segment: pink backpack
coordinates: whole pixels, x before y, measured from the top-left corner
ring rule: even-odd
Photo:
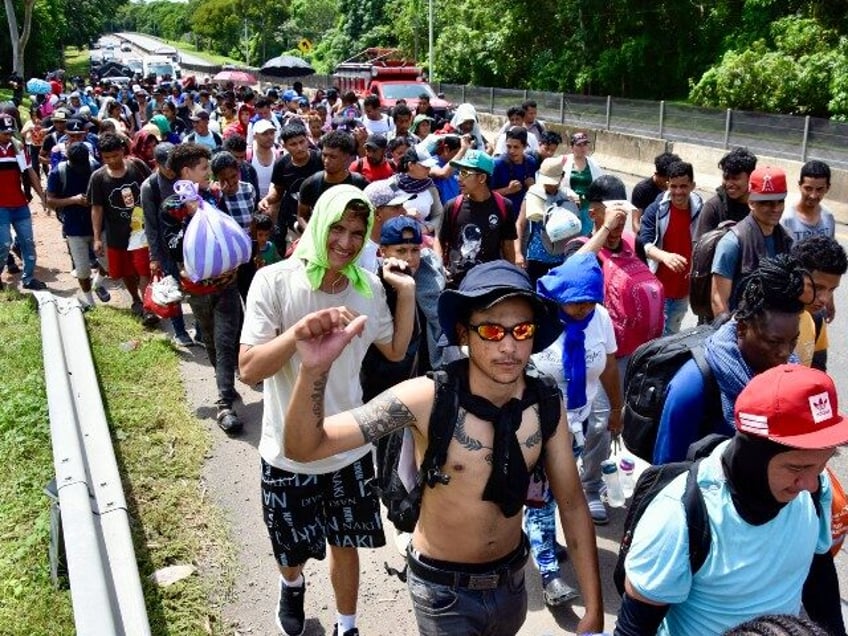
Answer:
[[[646,265],[634,254],[632,237],[622,236],[622,248],[617,254],[603,247],[598,255],[601,262],[604,276],[604,305],[611,317],[617,344],[616,357],[628,356],[641,345],[662,335],[664,324],[664,293],[662,284]],[[583,243],[587,242],[588,237],[579,237],[573,240]]]

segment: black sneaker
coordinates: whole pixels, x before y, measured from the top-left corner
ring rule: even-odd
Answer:
[[[47,287],[47,285],[41,281],[35,278],[31,278],[30,280],[22,284],[22,287],[28,290],[36,291],[45,290]]]
[[[279,583],[280,589],[276,619],[277,626],[284,636],[301,636],[305,630],[305,616],[304,605],[305,583],[299,587],[287,587],[281,579]]]
[[[352,628],[344,632],[343,636],[359,636],[358,628]],[[338,636],[338,624],[334,625],[333,636]]]
[[[219,426],[226,434],[231,435],[239,433],[242,429],[243,425],[235,412],[230,408],[219,408],[217,416],[217,422]]]
[[[14,275],[16,274],[20,274],[22,270],[17,264],[14,259],[11,258],[7,260],[6,267],[6,271],[10,274]]]

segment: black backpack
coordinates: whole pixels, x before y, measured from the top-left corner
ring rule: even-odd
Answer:
[[[701,325],[647,342],[636,349],[628,363],[625,374],[624,387],[623,441],[629,450],[647,462],[652,463],[659,425],[665,402],[666,388],[677,372],[689,359],[694,359],[703,376],[705,385],[705,411],[699,425],[699,439],[714,430],[716,422],[723,418],[719,388],[704,355],[704,343],[707,337],[713,333],[718,325]],[[687,422],[680,422],[682,426],[691,425]]]
[[[689,303],[694,314],[707,320],[714,319],[711,300],[712,290],[712,266],[717,245],[720,239],[737,223],[731,219],[722,222],[714,229],[703,234],[693,246],[691,258]]]
[[[618,556],[613,575],[613,579],[618,592],[623,595],[626,574],[625,561],[630,550],[637,525],[649,505],[664,488],[681,473],[688,472],[682,500],[688,528],[689,554],[690,567],[693,575],[698,572],[705,562],[710,550],[712,536],[707,511],[702,492],[697,483],[698,470],[702,459],[707,456],[721,443],[730,438],[717,434],[712,434],[692,444],[688,451],[686,460],[646,468],[637,481],[625,520]],[[820,476],[820,486],[816,492],[810,493],[818,516],[822,515],[821,497],[822,489]]]
[[[625,560],[630,549],[637,524],[649,505],[662,490],[681,473],[688,472],[682,500],[688,528],[690,568],[693,574],[697,572],[706,560],[710,548],[711,532],[706,507],[702,493],[697,483],[697,476],[701,459],[706,456],[719,444],[729,438],[714,434],[697,442],[691,446],[686,460],[646,468],[637,481],[624,523],[623,533],[613,577],[619,595],[624,593],[625,569]]]
[[[387,517],[399,531],[412,532],[419,517],[422,494],[425,486],[432,488],[439,484],[449,484],[450,477],[440,470],[447,460],[447,452],[454,430],[459,409],[459,393],[462,389],[458,374],[467,373],[468,360],[459,360],[427,375],[435,381],[434,403],[428,425],[428,445],[417,473],[416,482],[411,490],[404,485],[400,476],[402,451],[406,430],[397,430],[377,441],[377,467],[376,486],[380,497],[387,510]],[[526,406],[538,403],[543,443],[554,433],[559,422],[561,410],[561,395],[554,379],[537,372],[533,367],[528,367],[526,378],[528,389],[525,393]]]

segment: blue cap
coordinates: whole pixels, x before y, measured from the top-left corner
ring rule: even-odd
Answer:
[[[298,99],[299,97],[298,93],[292,89],[287,89],[283,94],[282,98],[284,102],[288,102],[293,101]]]
[[[380,243],[381,246],[388,246],[404,244],[422,244],[423,240],[420,225],[418,221],[408,216],[398,216],[385,221],[381,228]]]

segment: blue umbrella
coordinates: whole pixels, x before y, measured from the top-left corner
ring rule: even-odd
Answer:
[[[42,79],[37,78],[33,78],[27,81],[26,86],[27,93],[33,95],[46,95],[51,93],[51,87],[50,83]]]

